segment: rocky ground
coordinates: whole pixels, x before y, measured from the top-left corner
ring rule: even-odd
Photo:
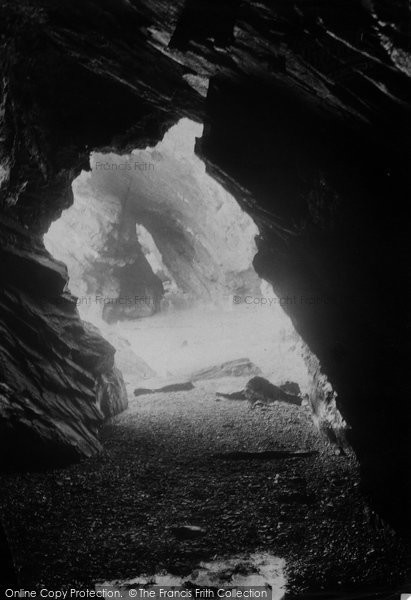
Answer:
[[[410,579],[408,552],[393,533],[381,524],[366,504],[360,490],[357,463],[353,457],[337,455],[328,442],[319,437],[311,421],[307,408],[282,404],[251,410],[246,402],[215,399],[215,391],[220,390],[224,381],[196,382],[194,390],[172,393],[156,393],[132,399],[128,410],[108,424],[102,432],[104,451],[101,455],[64,469],[38,473],[2,475],[2,505],[23,587],[93,586],[98,582],[131,578],[137,575],[164,572],[180,575],[189,574],[200,561],[233,556],[240,553],[267,552],[286,560],[289,597],[304,591],[326,591],[404,590],[404,582]],[[236,459],[236,452],[260,452],[274,450],[312,450],[317,453],[307,457],[263,460],[257,457]],[[188,524],[203,527],[206,533],[195,540],[178,540],[172,528]]]

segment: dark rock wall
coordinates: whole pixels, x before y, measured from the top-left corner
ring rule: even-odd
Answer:
[[[18,589],[14,586],[18,586],[13,560],[10,549],[10,543],[5,530],[2,525],[0,528],[0,563],[1,567],[0,574],[0,593],[4,594],[7,589]]]
[[[118,2],[112,15],[109,2],[105,7],[66,2],[57,11],[51,3],[14,5],[6,1],[1,8],[1,38],[2,110],[0,150],[0,205],[10,224],[2,235],[2,317],[1,364],[2,368],[1,431],[2,456],[10,456],[3,466],[24,465],[65,461],[90,455],[100,450],[97,434],[104,417],[127,405],[126,396],[112,396],[115,389],[122,393],[121,377],[113,372],[114,349],[95,333],[90,334],[79,319],[74,298],[63,292],[67,279],[66,269],[46,253],[39,237],[72,201],[71,181],[88,165],[90,147],[106,148],[111,144],[127,147],[130,138],[131,147],[156,141],[177,117],[170,111],[159,117],[161,104],[169,104],[177,69],[168,74],[161,64],[170,62],[158,53],[157,74],[150,66],[149,52],[135,36],[136,29],[146,23],[143,17],[136,19]],[[131,77],[138,62],[147,75],[147,81],[125,85],[125,79]],[[132,57],[123,46],[128,32],[134,43]],[[117,37],[117,49],[107,44],[104,35]],[[150,91],[149,76],[157,80],[157,90]],[[106,67],[113,72],[108,78],[104,73]]]
[[[407,449],[408,420],[398,420],[399,413],[409,416],[409,382],[405,377],[408,347],[404,343],[407,320],[407,204],[401,200],[409,184],[407,170],[403,163],[404,147],[381,148],[388,140],[378,140],[366,125],[355,130],[338,122],[324,121],[306,106],[295,105],[291,117],[289,112],[292,99],[266,89],[256,92],[256,84],[237,86],[216,83],[209,93],[209,125],[201,145],[202,154],[250,191],[258,206],[248,208],[260,224],[259,252],[254,262],[257,272],[272,283],[278,296],[293,298],[292,303],[285,305],[298,331],[319,359],[323,368],[339,395],[339,407],[352,428],[351,441],[364,465],[367,482],[372,487],[377,483],[386,489],[389,503],[403,504],[403,514],[408,511],[401,487],[408,480],[410,453]]]
[[[379,510],[401,529],[409,531],[410,455],[407,439],[409,416],[409,385],[406,368],[409,346],[407,242],[410,118],[410,74],[409,6],[401,1],[260,2],[222,3],[220,22],[215,24],[215,2],[205,0],[183,3],[145,2],[53,2],[28,0],[21,3],[4,2],[1,7],[3,114],[0,159],[3,176],[1,203],[4,211],[34,232],[46,231],[49,223],[72,201],[70,182],[87,163],[87,153],[93,149],[121,151],[157,141],[167,127],[183,115],[206,120],[206,129],[199,150],[213,172],[238,198],[262,228],[255,268],[272,282],[278,295],[296,296],[297,301],[287,307],[298,331],[316,354],[338,394],[339,408],[352,427],[351,440],[363,466],[364,479]],[[41,353],[25,363],[26,347],[12,359],[7,346],[2,350],[7,369],[14,359],[32,387]],[[91,398],[87,383],[75,405],[87,423],[86,440],[98,420]],[[206,103],[186,82],[187,76],[212,77]],[[51,288],[62,279],[44,262],[37,270]],[[45,392],[32,403],[46,412],[54,403]],[[80,337],[69,327],[59,331],[62,345]],[[83,331],[73,308],[69,310],[71,327]],[[15,319],[18,305],[9,297],[6,309]],[[52,300],[47,314],[54,314],[57,304]],[[23,290],[23,281],[14,281],[15,289]],[[48,337],[43,318],[40,335]],[[5,278],[11,278],[10,269],[3,268]],[[59,365],[67,372],[68,360]]]
[[[18,466],[39,466],[52,463],[63,463],[99,452],[98,429],[105,417],[126,408],[127,399],[121,377],[114,369],[114,348],[99,336],[97,329],[81,322],[78,316],[75,299],[65,289],[67,281],[66,267],[52,258],[46,251],[39,240],[13,223],[1,220],[0,253],[0,269],[3,284],[0,294],[1,315],[0,320],[0,360],[1,372],[0,395],[0,448],[3,469]],[[100,407],[98,401],[101,395],[105,397]],[[114,399],[113,385],[119,392]]]

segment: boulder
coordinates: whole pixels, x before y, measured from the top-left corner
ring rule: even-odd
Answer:
[[[301,397],[285,392],[279,387],[273,384],[263,377],[257,376],[249,380],[245,387],[244,392],[245,398],[253,405],[258,402],[265,404],[273,403],[277,401],[297,405],[301,405]]]
[[[287,393],[291,394],[295,396],[300,396],[301,392],[300,387],[297,383],[288,381],[283,384],[279,386],[280,389]]]
[[[206,380],[227,377],[239,377],[253,375],[261,375],[261,370],[247,358],[241,358],[203,369],[198,371],[191,376],[191,381]]]
[[[182,383],[177,383],[171,384],[158,388],[151,389],[149,388],[138,388],[134,390],[134,396],[156,393],[176,392],[183,391],[188,391],[194,389],[194,385],[190,382],[186,382]]]
[[[122,374],[116,367],[113,367],[111,371],[100,376],[97,382],[97,402],[101,411],[106,418],[112,417],[124,411],[128,406],[128,398],[126,389]]]

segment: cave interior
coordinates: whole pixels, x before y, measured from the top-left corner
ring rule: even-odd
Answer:
[[[127,0],[116,2],[27,0],[19,5],[7,0],[1,5],[2,83],[0,157],[1,227],[0,361],[0,445],[4,458],[2,518],[6,565],[10,553],[20,582],[40,583],[24,552],[25,539],[17,524],[19,515],[36,514],[36,490],[53,489],[51,516],[61,500],[53,477],[93,477],[119,440],[109,433],[117,414],[126,440],[131,425],[124,424],[132,403],[142,410],[130,419],[140,433],[125,452],[136,451],[152,425],[151,396],[140,403],[133,389],[171,384],[216,362],[250,358],[276,387],[290,381],[300,383],[302,407],[313,423],[312,444],[342,476],[346,459],[349,478],[378,522],[375,547],[363,551],[380,553],[381,562],[396,552],[400,572],[377,574],[366,564],[363,585],[378,585],[384,578],[395,586],[410,576],[399,557],[409,556],[410,520],[409,384],[408,219],[410,112],[410,10],[402,1],[242,2]],[[307,556],[305,567],[290,569],[290,586],[316,585]],[[253,524],[242,542],[253,553],[270,539]],[[252,431],[265,412],[250,410],[242,403],[237,418]],[[190,406],[172,417],[182,422],[191,409],[195,424],[212,418]],[[111,563],[110,578],[132,576],[130,565]],[[291,534],[271,545],[276,557],[293,545]],[[168,559],[153,550],[153,562],[169,570],[172,552],[165,542]],[[296,407],[279,404],[278,415],[294,410],[296,432],[301,425]],[[234,354],[213,338],[224,331]],[[178,332],[167,349],[163,330]],[[102,577],[101,569],[89,567],[93,582]],[[257,299],[272,298],[275,306],[263,307]],[[81,580],[81,568],[73,562],[73,576]],[[14,499],[32,496],[32,507]],[[168,407],[159,423],[167,429]],[[298,565],[294,548],[286,559]],[[143,565],[146,548],[135,551]],[[344,573],[352,586],[361,580]],[[102,542],[99,557],[110,550]],[[54,581],[64,582],[63,569]],[[204,345],[195,346],[204,333]]]

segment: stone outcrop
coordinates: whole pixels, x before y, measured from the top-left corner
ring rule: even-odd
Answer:
[[[208,367],[194,373],[191,377],[191,381],[197,381],[222,378],[227,377],[239,377],[255,375],[261,375],[261,370],[252,362],[247,358],[243,358],[230,361],[217,365]]]
[[[106,417],[118,413],[128,405],[121,374],[114,367],[114,348],[100,336],[96,329],[80,321],[74,297],[66,291],[67,273],[64,265],[54,260],[43,247],[41,241],[13,223],[1,221],[0,266],[3,283],[0,298],[1,379],[0,388],[0,446],[3,459],[7,456],[7,463],[3,462],[3,469],[15,466],[36,466],[55,462],[60,463],[91,455],[100,450],[97,430]]]
[[[158,310],[164,291],[161,280],[154,274],[142,250],[136,235],[135,221],[127,206],[126,200],[113,193],[102,193],[97,184],[99,177],[94,180],[92,174],[83,172],[73,185],[75,202],[50,229],[44,240],[47,248],[53,256],[65,263],[69,267],[70,291],[78,298],[77,302],[80,314],[88,320],[98,323],[102,320],[109,323],[128,318],[132,319],[150,316]]]
[[[365,484],[380,512],[397,527],[410,532],[409,382],[404,376],[408,359],[408,215],[410,112],[410,76],[409,7],[399,0],[353,2],[220,2],[193,0],[172,2],[58,2],[28,0],[24,3],[4,2],[1,7],[3,114],[0,159],[2,167],[1,211],[33,232],[43,232],[72,201],[71,182],[88,164],[90,150],[122,152],[157,142],[168,127],[183,116],[205,121],[205,132],[196,149],[207,163],[209,172],[227,187],[257,222],[261,232],[254,268],[272,283],[277,295],[296,299],[285,307],[338,394],[338,407],[351,426],[350,440],[360,460]],[[69,320],[52,317],[72,300],[62,296],[49,302],[41,328],[48,348],[57,326],[60,345],[78,345],[84,329],[72,309]],[[98,420],[88,372],[68,420],[76,428],[87,452],[95,447],[93,430]],[[26,363],[27,347],[9,356],[9,341],[1,341],[3,362],[14,386],[13,367],[31,389],[38,373],[36,366],[44,359],[35,336],[36,357]],[[16,331],[21,302],[34,302],[35,289],[27,289],[25,278],[3,264],[2,269],[22,296],[17,303],[8,283],[3,302]],[[52,395],[53,383],[45,378],[30,413],[55,411],[56,397]],[[61,276],[42,258],[37,260],[37,290],[44,280],[50,290],[61,285]],[[77,367],[66,357],[61,365],[64,378]],[[24,397],[22,388],[11,410],[15,416]]]
[[[122,373],[114,366],[110,372],[101,374],[97,380],[97,402],[101,411],[106,418],[112,417],[120,413],[126,409],[128,404],[126,387],[123,378]]]

